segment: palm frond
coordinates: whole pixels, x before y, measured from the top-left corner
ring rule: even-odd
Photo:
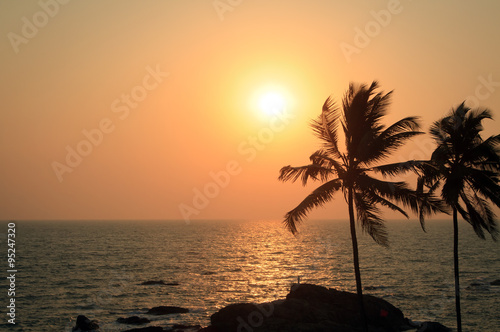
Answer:
[[[479,213],[481,217],[481,221],[480,223],[485,230],[491,235],[493,240],[497,241],[499,233],[496,222],[496,216],[487,201],[483,199],[474,193],[473,200],[473,206],[475,206]]]
[[[319,180],[326,181],[336,173],[330,168],[326,168],[320,165],[314,164],[304,166],[294,167],[289,165],[284,167],[280,170],[280,174],[278,180],[285,182],[289,181],[294,182],[300,178],[303,186],[305,186],[310,179],[317,181]]]
[[[356,208],[358,220],[364,232],[365,232],[371,236],[375,242],[383,246],[388,247],[389,243],[387,230],[386,230],[383,219],[379,218],[380,210],[375,206],[375,202],[371,200],[368,196],[361,193],[355,192],[354,195],[354,200]]]
[[[467,183],[474,191],[479,193],[490,200],[498,207],[500,207],[500,184],[499,173],[487,170],[480,170],[472,168],[467,168]]]
[[[392,210],[400,213],[407,218],[409,218],[408,214],[401,208],[393,203],[377,194],[373,191],[366,191],[364,192],[363,192],[370,200],[374,204],[379,204],[388,208]]]
[[[390,103],[391,92],[384,94],[380,92],[375,94],[375,90],[378,88],[378,84],[375,80],[369,87],[363,85],[356,87],[351,83],[349,91],[344,97],[343,102],[343,119],[342,124],[344,129],[344,133],[346,137],[346,147],[349,155],[355,156],[363,142],[368,142],[379,134],[383,127],[380,123],[380,119],[387,113],[388,106]]]
[[[400,120],[396,122],[388,127],[382,132],[380,136],[387,137],[391,136],[397,133],[411,131],[417,131],[421,128],[420,127],[419,121],[420,117],[414,116],[410,117],[407,117]]]
[[[496,242],[498,234],[495,219],[495,215],[488,205],[487,202],[476,195],[475,194],[471,197],[464,193],[461,193],[461,198],[465,205],[467,209],[467,213],[469,217],[467,220],[471,225],[476,233],[481,239],[485,239],[485,235],[484,230],[490,233],[492,237]]]
[[[418,135],[424,134],[423,132],[413,131],[407,131],[394,134],[392,136],[384,137],[379,136],[377,137],[373,137],[365,142],[359,146],[359,150],[356,153],[356,158],[363,163],[367,164],[387,158],[389,154],[397,150],[403,145],[410,139]]]
[[[341,180],[335,179],[325,183],[317,188],[302,201],[297,207],[290,211],[285,215],[284,224],[287,229],[293,234],[297,234],[297,225],[306,217],[308,212],[313,208],[317,207],[322,206],[329,201],[333,199],[333,195],[341,188],[342,184]]]
[[[361,190],[368,191],[373,191],[382,197],[395,202],[403,204],[405,207],[409,207],[416,215],[422,209],[422,205],[424,205],[423,210],[425,214],[429,214],[441,212],[445,212],[446,210],[441,201],[441,200],[427,193],[420,194],[413,190],[411,190],[405,182],[397,182],[385,181],[373,178],[365,174],[358,176],[357,184]]]
[[[333,169],[337,174],[341,174],[345,172],[344,166],[343,166],[341,161],[331,158],[327,151],[323,150],[319,150],[315,152],[310,156],[310,161],[311,161],[313,165],[319,165],[325,168],[330,169],[334,168]]]
[[[472,164],[475,167],[479,169],[485,169],[495,171],[500,171],[500,135],[496,135],[490,137],[484,141],[472,147],[465,152],[462,159],[465,162]]]
[[[388,176],[395,176],[404,174],[408,172],[412,171],[416,173],[420,171],[424,171],[427,167],[434,168],[434,167],[429,161],[425,160],[410,160],[410,161],[394,163],[371,167],[370,170],[380,174],[385,177]]]
[[[328,97],[324,104],[323,103],[322,111],[318,119],[311,122],[311,126],[315,134],[323,141],[324,149],[330,153],[336,158],[340,157],[340,152],[338,146],[338,128],[340,113],[340,111],[332,97]]]
[[[418,215],[422,230],[426,233],[425,222],[425,217],[439,212],[447,214],[450,214],[450,212],[443,200],[441,200],[433,195],[441,185],[441,179],[434,179],[430,181],[419,175],[417,182],[417,188],[416,193],[419,200],[419,208]],[[424,193],[424,186],[428,186],[428,191]]]

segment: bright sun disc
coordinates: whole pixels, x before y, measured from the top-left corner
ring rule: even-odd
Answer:
[[[286,105],[285,97],[279,92],[271,91],[272,92],[267,92],[263,94],[259,97],[259,103],[258,101],[259,109],[268,115],[276,115],[283,112]]]

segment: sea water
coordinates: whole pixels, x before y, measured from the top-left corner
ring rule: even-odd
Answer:
[[[299,235],[295,237],[285,230],[280,221],[236,221],[196,221],[189,223],[181,221],[47,221],[16,222],[16,326],[8,325],[6,313],[8,282],[6,268],[0,286],[2,296],[0,329],[16,331],[70,331],[78,315],[84,315],[99,322],[102,331],[121,331],[132,327],[116,323],[117,318],[143,314],[150,308],[162,305],[186,307],[191,313],[162,316],[149,316],[153,325],[168,326],[176,323],[209,325],[211,314],[228,304],[242,302],[265,302],[285,297],[299,276],[303,282],[355,292],[351,242],[348,221],[306,221],[299,227]],[[435,221],[429,220],[425,234],[417,221],[387,221],[391,244],[389,248],[380,247],[367,235],[359,234],[360,267],[365,293],[383,298],[402,310],[405,316],[415,321],[437,321],[451,327],[455,327],[452,220]],[[500,287],[488,285],[491,281],[500,279],[500,243],[479,239],[467,223],[459,222],[462,312],[464,331],[500,331]],[[0,231],[2,251],[7,252],[7,222]],[[147,280],[161,280],[179,285],[140,285]]]

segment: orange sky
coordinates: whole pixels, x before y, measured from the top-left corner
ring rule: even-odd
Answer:
[[[278,183],[277,178],[281,166],[304,164],[318,145],[307,123],[318,115],[322,104],[328,96],[341,97],[350,81],[367,83],[377,78],[385,91],[396,90],[388,122],[410,115],[422,115],[424,128],[465,99],[491,109],[498,121],[486,123],[486,134],[498,133],[500,128],[500,46],[498,42],[500,9],[499,1],[296,1],[233,0],[211,1],[92,1],[0,1],[1,60],[0,171],[0,219],[182,219],[181,206],[191,218],[279,219],[315,187]],[[257,106],[256,95],[272,89],[281,90],[286,96],[287,117],[283,119],[264,116]],[[432,150],[426,135],[393,156],[392,161],[429,157]],[[345,218],[348,212],[340,194],[333,204],[312,214],[316,218]],[[85,156],[67,156],[69,151],[78,150]],[[197,193],[207,191],[210,197],[204,200]]]

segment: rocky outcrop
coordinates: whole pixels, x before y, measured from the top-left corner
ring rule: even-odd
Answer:
[[[92,322],[90,319],[83,315],[79,315],[77,318],[75,327],[73,327],[72,331],[74,332],[93,331],[97,331],[99,330],[99,326],[96,320],[92,320]]]
[[[151,309],[147,312],[147,314],[154,315],[163,315],[181,313],[188,313],[190,309],[180,308],[182,307],[168,306],[159,306]]]
[[[337,290],[309,284],[293,285],[291,292],[287,295],[286,299],[262,304],[239,303],[227,306],[211,316],[211,325],[209,329],[218,332],[265,332],[276,331],[319,332],[326,331],[349,332],[362,331],[362,327],[357,294]],[[385,300],[369,295],[364,295],[364,304],[370,332],[397,332],[406,330],[415,329],[404,316],[400,310]]]
[[[136,325],[140,325],[150,323],[150,320],[146,318],[137,316],[130,316],[132,317],[124,318],[119,318],[118,317],[117,322],[123,324]]]

